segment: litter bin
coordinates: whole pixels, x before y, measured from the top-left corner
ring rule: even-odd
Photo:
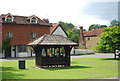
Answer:
[[[25,69],[25,60],[19,60],[19,66],[18,64],[19,68],[20,69]]]

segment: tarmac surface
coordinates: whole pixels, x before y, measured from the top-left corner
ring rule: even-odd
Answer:
[[[106,53],[108,54],[98,53],[94,53],[96,54],[88,55],[76,55],[78,56],[72,55],[71,58],[114,58],[114,54],[110,54]],[[0,61],[10,61],[23,60],[21,59],[28,60],[34,60],[36,58],[34,57],[18,57],[16,58],[10,58],[0,59]]]

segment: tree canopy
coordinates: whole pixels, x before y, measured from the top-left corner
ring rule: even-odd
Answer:
[[[72,23],[68,23],[61,21],[59,21],[59,24],[61,24],[63,28],[67,31],[67,30],[72,29],[75,27]]]
[[[111,26],[113,27],[108,27],[103,29],[103,31],[106,31],[100,35],[101,39],[99,42],[97,47],[95,48],[98,50],[102,52],[114,52],[116,50],[120,50],[120,26]]]
[[[114,20],[112,20],[110,24],[112,26],[120,26],[120,21]]]
[[[78,27],[74,27],[76,26],[71,23],[63,22],[64,21],[59,21],[59,25],[60,23],[66,32],[67,32],[68,36],[69,39],[77,43],[79,42],[79,33],[80,33],[79,29],[76,28]]]
[[[104,25],[96,24],[91,24],[93,25],[90,25],[88,30],[91,31],[92,29],[93,26],[94,28],[95,29],[100,29],[108,26]]]

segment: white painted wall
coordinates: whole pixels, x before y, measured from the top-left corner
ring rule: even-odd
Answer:
[[[65,33],[61,27],[60,26],[52,33],[58,35],[63,35],[61,36],[67,37],[66,33]],[[74,54],[74,46],[71,50],[70,54]]]
[[[31,50],[29,49],[27,49],[27,52],[18,52],[18,46],[16,46],[16,57],[30,57],[31,55]],[[13,51],[14,47],[12,45],[11,50],[11,57],[15,57],[15,52]],[[35,56],[34,52],[33,54],[32,52],[32,56]],[[0,56],[1,58],[1,54]]]
[[[11,46],[11,57],[15,57],[15,54],[13,50],[14,48],[15,47]]]
[[[1,51],[0,54],[0,59],[5,57],[5,51],[3,49],[3,54]]]
[[[63,35],[61,36],[67,37],[66,33],[64,32],[60,26],[52,33],[58,35]]]

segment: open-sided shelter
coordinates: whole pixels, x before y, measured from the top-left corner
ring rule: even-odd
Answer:
[[[43,35],[43,36],[32,42],[28,44],[28,45],[32,46],[35,51],[36,55],[36,66],[39,67],[47,67],[52,66],[50,67],[54,66],[52,67],[66,66],[70,66],[70,51],[72,47],[77,45],[78,44],[71,41],[67,38],[60,35]]]

